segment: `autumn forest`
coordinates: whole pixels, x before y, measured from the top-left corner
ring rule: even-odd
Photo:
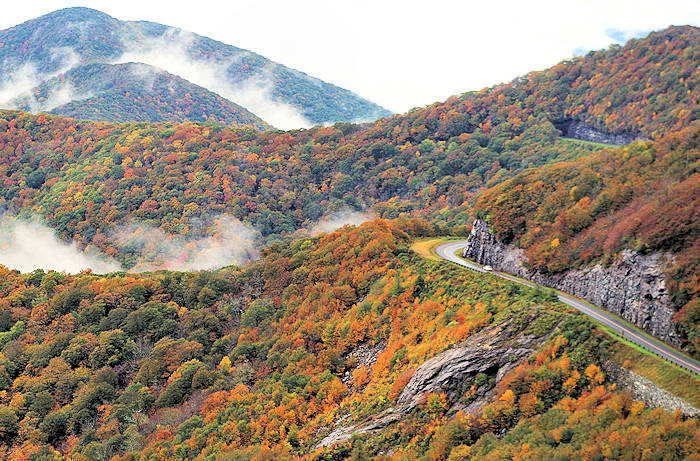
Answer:
[[[698,375],[665,361],[563,303],[553,289],[526,286],[439,260],[433,249],[439,242],[468,239],[475,219],[485,221],[493,240],[519,250],[527,270],[551,276],[615,267],[624,251],[661,261],[652,276],[662,280],[677,349],[690,358],[700,359],[700,29],[683,25],[578,57],[493,87],[449,97],[446,101],[368,122],[334,121],[344,111],[375,110],[370,102],[320,84],[315,87],[283,66],[276,69],[276,91],[304,107],[318,127],[282,131],[238,104],[169,73],[158,73],[147,91],[133,72],[139,65],[92,62],[87,47],[80,66],[45,82],[12,109],[0,110],[0,216],[40,223],[77,251],[101,257],[113,270],[68,273],[39,268],[25,272],[0,265],[0,458],[11,460],[306,460],[700,459]],[[96,92],[50,113],[31,109],[66,82]],[[30,36],[2,31],[0,50],[29,49]],[[662,405],[637,393],[622,377],[647,383],[666,399]],[[200,36],[196,48],[204,56],[234,52]],[[100,16],[100,27],[133,31]],[[143,23],[138,34],[155,35],[159,28]],[[0,253],[11,247],[0,225]]]

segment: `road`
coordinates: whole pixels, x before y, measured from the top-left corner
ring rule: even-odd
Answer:
[[[684,355],[649,335],[641,334],[627,326],[607,312],[568,294],[557,291],[560,301],[593,318],[608,327],[614,330],[627,339],[669,361],[700,375],[700,363]],[[534,288],[536,284],[513,276],[507,273],[495,271],[485,271],[482,266],[455,256],[455,252],[465,247],[468,241],[457,241],[441,245],[434,250],[442,258],[467,268],[483,273],[487,272],[511,281]]]

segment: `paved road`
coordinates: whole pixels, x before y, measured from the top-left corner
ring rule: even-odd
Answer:
[[[593,318],[616,331],[627,339],[648,350],[684,368],[694,372],[700,375],[700,363],[676,351],[653,337],[636,332],[606,312],[565,293],[558,292],[559,300]],[[434,250],[442,258],[473,270],[480,272],[489,272],[500,277],[531,287],[536,287],[534,283],[522,280],[506,273],[495,271],[485,271],[482,266],[455,256],[456,251],[466,247],[467,241],[457,241],[441,245]]]

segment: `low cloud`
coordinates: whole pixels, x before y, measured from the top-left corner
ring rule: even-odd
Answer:
[[[71,82],[66,82],[51,90],[45,100],[41,101],[39,111],[49,111],[68,103],[74,101],[88,98],[90,96],[81,94],[76,91]]]
[[[157,67],[216,93],[221,96],[244,107],[275,127],[282,129],[304,128],[312,125],[294,106],[273,100],[272,91],[274,85],[271,69],[264,69],[240,83],[235,83],[229,74],[229,68],[238,62],[245,53],[227,60],[193,58],[189,50],[196,37],[191,33],[175,29],[170,29],[160,37],[141,43],[126,43],[125,48],[129,50],[112,63],[138,62]]]
[[[4,108],[15,109],[13,100],[19,97],[31,95],[31,90],[38,85],[41,81],[35,65],[32,63],[26,63],[5,78],[0,84],[0,105]]]
[[[142,63],[137,63],[129,67],[129,71],[133,77],[139,80],[142,88],[149,92],[153,92],[156,80],[159,76],[164,74],[164,71],[158,68]],[[171,87],[167,88],[172,91]]]
[[[70,81],[62,81],[46,92],[46,96],[39,100],[33,92],[30,92],[12,100],[9,105],[14,109],[27,110],[34,113],[41,112],[47,112],[70,102],[86,99],[92,96],[90,93],[78,93]]]
[[[140,272],[161,269],[188,271],[214,269],[234,264],[241,264],[258,258],[257,244],[259,233],[255,229],[229,216],[223,215],[209,221],[204,230],[208,235],[200,239],[190,236],[171,236],[154,227],[140,223],[133,223],[119,228],[110,235],[113,244],[124,252],[133,254],[138,262],[130,272]],[[53,270],[71,273],[76,273],[89,269],[94,273],[103,274],[123,270],[118,262],[93,250],[81,250],[75,242],[66,242],[58,238],[55,231],[43,224],[39,218],[23,219],[4,214],[0,218],[0,265],[24,272],[30,272],[36,269]]]
[[[6,215],[0,215],[0,264],[24,272],[30,272],[37,269],[53,270],[74,273],[89,269],[96,273],[107,273],[121,270],[120,265],[115,261],[94,251],[81,251],[75,242],[66,242],[58,238],[53,230],[41,223],[38,218],[26,220]]]
[[[65,47],[51,49],[52,60],[60,63],[57,71],[49,73],[39,72],[34,62],[26,62],[21,64],[12,72],[0,80],[0,107],[10,109],[23,108],[34,112],[47,111],[79,98],[70,83],[65,83],[52,90],[47,98],[41,101],[37,100],[32,90],[43,82],[63,73],[79,64],[80,60],[78,55],[73,49]]]
[[[309,228],[309,233],[314,236],[324,233],[334,232],[333,231],[346,225],[353,225],[357,226],[365,222],[373,220],[377,217],[372,211],[354,211],[350,209],[343,209],[336,212],[332,213],[321,219],[315,224]]]
[[[139,261],[130,271],[139,272],[161,269],[185,271],[214,269],[234,264],[238,265],[258,258],[256,246],[259,234],[256,230],[234,218],[222,214],[210,222],[206,229],[207,236],[199,239],[191,236],[171,236],[152,226],[141,223],[132,223],[119,228],[109,236],[113,243],[125,253],[134,253]]]
[[[305,118],[295,107],[272,99],[271,94],[273,89],[271,70],[267,68],[242,84],[232,88],[229,92],[219,94],[232,101],[244,107],[268,123],[280,129],[287,130],[312,127],[312,123]]]

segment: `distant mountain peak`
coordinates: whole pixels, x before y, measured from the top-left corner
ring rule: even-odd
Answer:
[[[263,56],[186,31],[147,21],[121,21],[97,10],[83,7],[74,7],[56,11],[0,32],[0,101],[9,101],[38,87],[43,83],[74,68],[92,63],[113,64],[134,61],[161,68],[245,108],[280,128],[294,128],[345,121],[367,121],[391,114],[387,110],[349,91],[269,60]]]
[[[55,18],[64,19],[84,19],[88,18],[93,19],[104,19],[102,18],[114,19],[113,17],[99,10],[87,7],[80,6],[70,7],[60,9],[46,14],[36,19],[42,19],[51,20]]]
[[[246,109],[206,89],[159,68],[142,63],[128,62],[119,64],[91,63],[79,66],[46,81],[29,92],[10,101],[4,105],[30,112],[47,112],[79,119],[114,122],[118,123],[130,121],[159,122],[214,122],[231,126],[248,125],[261,130],[271,129],[271,126]],[[192,104],[192,100],[196,100],[199,104]]]

